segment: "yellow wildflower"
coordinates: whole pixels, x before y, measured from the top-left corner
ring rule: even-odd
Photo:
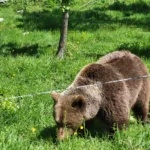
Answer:
[[[84,127],[82,126],[80,126],[80,128],[82,131]]]
[[[75,130],[74,135],[77,135],[77,132]]]
[[[34,128],[31,129],[33,133],[36,131],[36,128],[32,127]]]

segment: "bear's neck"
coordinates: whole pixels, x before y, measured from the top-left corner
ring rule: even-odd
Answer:
[[[92,87],[88,87],[85,91],[86,103],[85,120],[89,120],[95,117],[97,114],[100,108],[100,106],[102,102],[102,91],[101,87],[97,86],[90,86]]]

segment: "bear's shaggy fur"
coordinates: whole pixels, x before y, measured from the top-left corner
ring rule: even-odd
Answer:
[[[139,119],[143,122],[147,122],[148,118],[149,105],[150,87],[148,78],[140,78],[135,80],[131,80],[114,83],[106,84],[102,84],[105,82],[122,79],[139,76],[147,75],[148,72],[145,66],[140,59],[140,58],[131,53],[127,51],[116,51],[105,56],[95,63],[90,64],[84,67],[79,73],[76,77],[74,81],[67,90],[59,94],[54,92],[51,95],[55,102],[54,107],[54,117],[58,126],[58,139],[64,139],[68,135],[72,134],[85,120],[85,123],[91,121],[95,118],[99,119],[100,121],[111,129],[112,129],[115,123],[119,129],[122,129],[124,126],[127,127],[130,114],[130,110],[132,109],[137,119]],[[98,84],[98,86],[94,86],[80,87],[79,86],[89,85],[90,84]]]

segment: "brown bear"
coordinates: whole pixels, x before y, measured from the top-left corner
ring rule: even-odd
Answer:
[[[68,88],[68,89],[61,93],[52,92],[51,96],[54,100],[54,118],[58,126],[58,138],[63,139],[69,135],[73,134],[79,127],[84,122],[91,123],[94,119],[98,119],[111,130],[115,124],[119,130],[125,127],[127,128],[131,109],[133,111],[137,119],[139,119],[143,122],[147,122],[148,118],[149,105],[150,87],[148,78],[137,78],[136,81],[134,77],[148,75],[148,71],[146,67],[140,59],[140,58],[133,54],[127,51],[116,51],[105,56],[95,63],[90,64],[84,67],[78,74],[73,82]],[[109,83],[109,81],[124,79],[133,77],[133,80],[113,82]]]

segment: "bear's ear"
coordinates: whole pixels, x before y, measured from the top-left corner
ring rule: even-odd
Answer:
[[[86,103],[84,97],[80,95],[79,95],[75,97],[72,102],[72,107],[80,109],[81,111],[85,111],[84,110]]]
[[[60,96],[60,94],[53,91],[51,94],[51,96],[55,102],[57,102]]]

